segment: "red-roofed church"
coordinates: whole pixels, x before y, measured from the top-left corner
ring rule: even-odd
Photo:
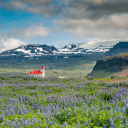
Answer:
[[[42,66],[40,70],[34,70],[28,74],[30,75],[28,76],[39,77],[45,77],[45,71],[43,65]]]

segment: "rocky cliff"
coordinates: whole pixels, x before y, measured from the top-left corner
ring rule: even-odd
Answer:
[[[112,56],[106,57],[97,61],[96,65],[94,66],[93,71],[89,74],[87,75],[90,76],[91,76],[99,78],[100,77],[101,79],[101,77],[106,75],[104,74],[110,75],[114,73],[121,72],[123,70],[124,70],[128,68],[128,52],[124,53],[123,53]]]

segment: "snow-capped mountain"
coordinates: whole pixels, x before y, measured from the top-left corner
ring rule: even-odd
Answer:
[[[104,53],[108,51],[117,43],[119,43],[115,40],[112,40],[108,41],[94,41],[82,43],[72,44],[66,46],[61,49],[59,49],[59,53],[64,54],[85,54],[100,53]]]
[[[30,44],[28,45],[23,45],[17,48],[5,51],[0,54],[3,55],[25,55],[26,57],[33,56],[49,55],[51,55],[55,53],[53,52],[58,52],[58,49],[53,46],[42,45],[38,44]]]
[[[67,47],[65,46],[64,48],[60,49],[59,48],[59,53],[64,54],[86,54],[99,53],[104,53],[110,50],[113,46],[114,45],[110,46],[105,46],[101,45],[97,46],[99,47],[86,49],[84,48],[78,48],[77,46],[72,48],[70,46],[74,45],[73,44],[71,45],[67,45]]]
[[[19,55],[24,55],[26,57],[40,56],[45,55],[54,55],[71,54],[102,54],[109,51],[114,45],[118,43],[117,41],[94,41],[90,42],[80,43],[67,45],[60,49],[55,48],[57,47],[52,46],[36,44],[23,45],[17,48],[5,51],[1,53],[2,56]]]

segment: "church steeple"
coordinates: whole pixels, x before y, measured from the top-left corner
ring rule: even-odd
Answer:
[[[40,71],[43,72],[44,72],[44,68],[42,64]]]
[[[45,77],[45,71],[43,65],[42,65],[40,70],[42,73],[42,77]]]
[[[43,64],[41,68],[42,69],[44,70]]]

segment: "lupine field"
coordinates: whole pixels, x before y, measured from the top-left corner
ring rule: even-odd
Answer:
[[[120,82],[111,84],[104,81],[97,82],[91,81],[90,82],[82,78],[59,79],[50,77],[44,79],[28,77],[16,76],[0,76],[0,128],[124,128],[128,127],[128,84],[125,82]]]

